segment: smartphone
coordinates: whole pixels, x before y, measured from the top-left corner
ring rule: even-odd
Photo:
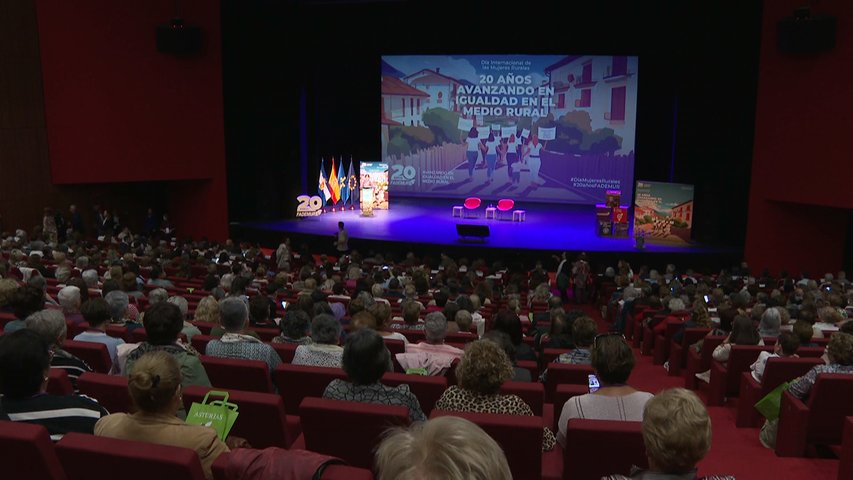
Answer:
[[[288,306],[288,302],[286,301],[281,301],[281,305],[282,309],[286,310]]]
[[[706,304],[710,303],[710,299],[709,295],[704,295],[704,300],[706,303]]]
[[[592,393],[596,392],[600,387],[600,383],[596,375],[594,374],[589,374],[588,377],[588,382],[589,392]]]

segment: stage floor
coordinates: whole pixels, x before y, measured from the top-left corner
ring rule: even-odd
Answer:
[[[462,246],[472,244],[460,240],[456,230],[456,224],[488,225],[491,235],[482,243],[477,243],[476,248],[517,249],[558,251],[562,250],[614,252],[625,251],[636,251],[634,238],[613,238],[597,236],[594,206],[530,204],[516,206],[527,211],[525,222],[484,219],[484,206],[478,210],[479,218],[452,218],[452,201],[408,198],[392,200],[391,210],[376,210],[373,217],[361,217],[360,210],[326,213],[317,217],[260,222],[244,222],[237,225],[245,229],[327,237],[328,245],[323,244],[318,247],[331,247],[333,235],[337,233],[337,223],[343,220],[351,238],[403,243]],[[647,240],[645,251],[652,253],[731,253],[735,249],[695,244],[650,244]]]

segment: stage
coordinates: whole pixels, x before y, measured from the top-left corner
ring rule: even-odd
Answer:
[[[657,254],[666,253],[738,256],[741,249],[697,244],[651,243],[647,241],[644,250],[636,249],[634,238],[615,238],[596,235],[595,207],[586,205],[556,205],[531,203],[515,206],[526,211],[526,222],[484,219],[486,203],[477,210],[478,218],[460,218],[452,216],[452,206],[460,204],[446,200],[405,198],[393,200],[389,210],[374,210],[374,217],[363,217],[359,209],[325,213],[316,217],[258,222],[245,222],[234,225],[241,238],[264,239],[275,245],[284,237],[291,236],[293,242],[310,239],[310,246],[320,251],[330,250],[338,222],[343,221],[351,239],[350,245],[356,249],[362,240],[391,243],[406,248],[429,245],[452,248],[461,247],[481,249],[548,251],[624,252]],[[481,242],[473,243],[460,238],[456,230],[456,224],[488,226],[490,235]]]

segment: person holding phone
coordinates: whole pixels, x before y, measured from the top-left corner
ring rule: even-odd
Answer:
[[[573,397],[562,406],[558,427],[557,440],[561,445],[565,445],[568,421],[572,418],[631,421],[642,421],[644,408],[647,401],[653,397],[651,393],[639,391],[628,385],[627,381],[635,364],[633,352],[622,335],[618,333],[606,333],[596,336],[591,350],[592,365],[596,375],[590,377],[590,394]]]

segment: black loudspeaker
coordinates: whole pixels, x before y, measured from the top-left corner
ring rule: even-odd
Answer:
[[[456,224],[456,229],[461,241],[470,241],[476,239],[484,243],[486,238],[490,235],[489,227],[486,225]]]
[[[812,16],[810,11],[806,9],[798,9],[793,16],[781,20],[777,23],[778,49],[784,53],[793,54],[815,54],[832,50],[835,46],[836,40],[837,18],[830,16]]]
[[[180,56],[192,56],[200,53],[202,49],[202,32],[200,28],[196,26],[185,25],[181,19],[174,19],[167,25],[158,25],[156,31],[156,44],[158,52]]]

